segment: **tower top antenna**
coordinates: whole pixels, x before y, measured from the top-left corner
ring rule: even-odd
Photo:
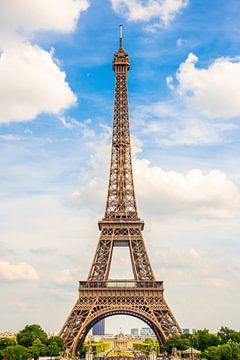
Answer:
[[[124,49],[123,48],[122,43],[123,39],[122,41],[123,30],[123,26],[124,25],[120,24],[120,50]]]

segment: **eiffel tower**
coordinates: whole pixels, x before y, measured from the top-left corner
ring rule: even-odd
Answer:
[[[62,329],[60,335],[64,341],[66,354],[75,356],[82,347],[85,338],[88,332],[98,321],[107,317],[119,314],[131,315],[142,320],[152,328],[160,343],[164,343],[169,336],[179,334],[181,330],[163,296],[163,281],[156,281],[146,250],[142,233],[145,224],[138,216],[133,181],[128,103],[127,75],[130,68],[130,62],[127,52],[123,49],[122,34],[122,25],[120,25],[120,45],[119,50],[115,52],[112,65],[115,73],[115,94],[110,173],[107,200],[104,218],[98,222],[100,235],[95,255],[86,281],[79,281],[79,296]],[[129,247],[134,280],[109,280],[109,274],[113,250],[114,247]]]

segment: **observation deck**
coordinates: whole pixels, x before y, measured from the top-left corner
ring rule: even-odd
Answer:
[[[117,280],[113,279],[115,280],[99,281],[79,281],[79,290],[84,289],[127,289],[131,288],[134,289],[143,289],[145,288],[163,290],[163,281],[146,281],[124,280]]]

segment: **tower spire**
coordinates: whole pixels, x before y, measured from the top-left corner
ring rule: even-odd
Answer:
[[[123,41],[122,37],[123,33],[123,26],[124,25],[120,24],[120,45],[119,50],[122,50],[123,48]]]

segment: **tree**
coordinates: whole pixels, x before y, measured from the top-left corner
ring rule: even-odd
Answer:
[[[15,338],[0,338],[0,350],[7,348],[7,347],[16,345],[17,343]]]
[[[240,343],[240,332],[238,331],[233,330],[226,327],[221,327],[220,331],[218,332],[218,336],[220,339],[220,343],[223,344],[227,343],[230,340],[234,341],[232,342]]]
[[[240,358],[240,349],[239,344],[236,343],[230,340],[229,340],[227,344],[220,345],[218,348],[219,350],[220,360],[239,360]]]
[[[17,334],[17,340],[18,344],[24,346],[28,348],[29,347],[33,345],[34,340],[39,339],[43,344],[47,344],[48,340],[46,332],[42,329],[40,325],[33,324],[35,325],[28,325],[22,330]]]
[[[148,355],[152,348],[158,353],[160,352],[160,347],[158,341],[152,341],[154,340],[150,338],[146,338],[144,342],[134,343],[133,346],[134,349],[142,352]]]
[[[202,353],[203,358],[207,358],[209,360],[220,360],[219,347],[217,346],[212,346],[210,347]]]
[[[204,353],[204,357],[205,356],[210,360],[240,360],[240,345],[230,340],[225,344],[216,346],[209,347]]]
[[[173,348],[175,348],[179,350],[184,350],[188,349],[191,345],[191,343],[190,339],[183,334],[182,335],[178,335],[169,337],[169,338],[164,346],[164,350],[169,354],[171,353]]]
[[[38,359],[39,356],[44,356],[48,355],[48,347],[44,344],[42,343],[40,339],[35,339],[32,344],[28,349],[30,356],[34,358],[34,359]]]
[[[217,346],[219,344],[219,340],[218,336],[215,335],[210,333],[208,329],[202,329],[204,330],[199,330],[194,333],[192,337],[192,346],[197,349],[201,351],[203,351],[209,347],[213,346]]]
[[[63,349],[64,345],[64,343],[61,337],[58,336],[54,336],[48,339],[48,355],[51,356],[58,356]]]
[[[13,345],[15,346],[10,346],[3,350],[3,355],[9,360],[27,360],[28,358],[28,351],[24,346],[18,345]]]

